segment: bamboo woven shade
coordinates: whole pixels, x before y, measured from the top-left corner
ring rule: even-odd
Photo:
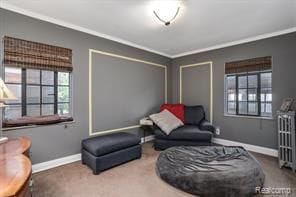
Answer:
[[[242,73],[258,71],[271,70],[272,68],[271,61],[271,57],[269,56],[265,57],[262,57],[245,60],[229,62],[225,64],[225,74],[231,74]]]
[[[15,38],[4,36],[4,58],[3,62],[5,66],[11,66],[24,68],[39,69],[59,71],[65,71],[69,72],[73,70],[72,63],[72,50],[70,49],[49,45],[36,42],[33,42]]]

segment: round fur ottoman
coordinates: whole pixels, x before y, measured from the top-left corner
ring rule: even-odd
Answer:
[[[242,147],[205,146],[198,147],[188,146],[182,146],[170,148],[160,153],[159,157],[156,164],[156,170],[158,175],[165,181],[171,185],[184,191],[193,194],[201,196],[225,196],[229,197],[248,196],[252,196],[255,192],[255,187],[262,187],[264,182],[265,176],[258,161]]]

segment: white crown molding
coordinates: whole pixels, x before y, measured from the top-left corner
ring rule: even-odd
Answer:
[[[267,155],[274,157],[278,157],[278,150],[255,145],[247,144],[239,142],[227,140],[219,138],[213,138],[213,143],[214,143],[226,146],[241,146],[245,148],[246,150]]]
[[[3,2],[0,1],[0,8],[14,12],[31,17],[37,19],[68,28],[82,32],[92,35],[107,39],[113,41],[126,45],[133,47],[156,54],[167,57],[170,57],[170,55],[165,53],[160,52],[156,50],[151,49],[147,47],[139,45],[135,43],[116,37],[108,35],[86,28],[77,25],[61,20],[57,19],[53,17],[49,17],[44,15],[33,12],[14,6],[7,3]]]
[[[294,28],[291,28],[283,30],[270,33],[268,33],[256,36],[243,39],[231,42],[224,43],[222,44],[209,47],[196,50],[194,50],[170,56],[170,58],[177,58],[185,56],[199,53],[214,50],[224,48],[237,45],[251,42],[264,39],[282,35],[294,32],[296,32],[296,27],[292,27]]]
[[[65,21],[43,15],[23,9],[9,4],[4,2],[0,2],[0,8],[2,8],[14,12],[34,18],[51,23],[65,27],[82,32],[92,35],[100,37],[113,41],[133,47],[147,51],[153,53],[167,57],[172,59],[181,57],[198,53],[214,50],[218,49],[232,46],[246,43],[264,39],[282,35],[294,32],[296,32],[296,27],[294,27],[274,32],[260,35],[239,40],[225,43],[218,45],[190,51],[173,55],[168,54],[143,46],[137,44],[120,38],[104,34],[96,31],[66,22]]]
[[[32,165],[32,172],[35,173],[47,170],[60,166],[75,162],[81,160],[81,153],[77,153],[79,154],[76,154],[60,158],[44,162],[40,163],[39,163]],[[152,141],[154,139],[154,135],[149,135],[151,136],[146,136],[144,141],[144,137],[141,138],[141,143]]]

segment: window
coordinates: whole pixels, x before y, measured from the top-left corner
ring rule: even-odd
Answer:
[[[71,116],[71,74],[73,70],[72,59],[72,49],[61,47],[5,36],[4,35],[3,42],[4,53],[2,62],[4,67],[3,77],[5,83],[12,92],[16,95],[17,99],[5,103],[9,106],[5,108],[3,115],[3,127],[17,127],[31,125],[36,125],[51,124],[70,121],[74,121]]]
[[[58,114],[61,115],[70,115],[71,88],[70,79],[70,72],[63,72],[35,69],[18,68],[6,66],[5,69],[4,80],[8,88],[14,93],[17,98],[17,100],[7,102],[7,106],[4,112],[4,119],[15,119],[19,118],[23,116],[37,116]]]
[[[272,116],[272,91],[271,82],[272,72],[265,72],[263,73],[237,74],[238,75],[226,75],[226,93],[227,97],[226,102],[227,110],[227,114],[239,115],[260,116]]]
[[[265,57],[265,59],[259,58],[249,60],[245,60],[237,62],[226,63],[225,68],[225,110],[226,114],[235,115],[251,116],[272,117],[272,77],[271,64],[270,57]]]

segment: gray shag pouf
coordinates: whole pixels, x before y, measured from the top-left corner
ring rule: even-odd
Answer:
[[[156,169],[157,173],[164,181],[177,188],[189,193],[201,196],[213,196],[217,197],[222,196],[232,197],[243,196],[251,196],[255,194],[256,187],[263,187],[265,176],[258,161],[242,147],[205,146],[198,147],[188,146],[182,146],[170,148],[160,153],[159,157],[156,164]]]

